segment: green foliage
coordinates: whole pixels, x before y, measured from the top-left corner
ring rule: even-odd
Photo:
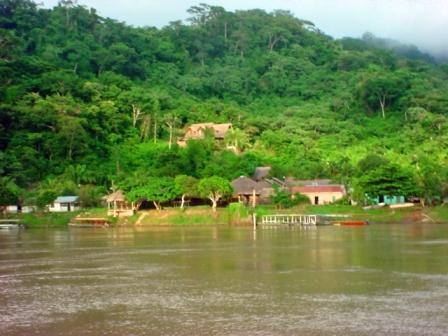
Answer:
[[[359,189],[370,197],[387,196],[409,196],[416,193],[416,189],[411,172],[403,169],[396,165],[388,164],[379,167],[365,174],[359,178],[358,183]]]
[[[275,192],[271,197],[272,202],[277,208],[282,209],[292,208],[293,207],[300,204],[309,204],[310,202],[308,197],[299,193],[295,193],[293,196],[289,191],[275,187]]]
[[[296,193],[293,195],[293,199],[296,204],[308,204],[310,203],[310,199],[306,196],[300,193]]]
[[[48,190],[44,190],[40,192],[39,192],[34,202],[30,202],[31,204],[34,203],[40,209],[45,209],[47,205],[51,204],[58,196],[58,194],[54,191]]]
[[[80,199],[81,206],[84,207],[90,208],[97,207],[101,205],[102,197],[107,193],[104,187],[100,187],[92,185],[84,185],[79,188],[78,194]]]
[[[222,199],[231,196],[233,191],[232,187],[228,181],[220,177],[216,176],[211,176],[213,177],[204,178],[200,180],[197,188],[200,196],[205,198],[209,198],[211,200],[214,211],[216,212],[217,202]]]
[[[185,175],[179,175],[177,176],[176,176],[174,181],[177,190],[181,195],[190,196],[194,196],[198,194],[197,189],[198,180],[193,177]]]
[[[401,170],[416,166],[416,152],[428,162],[407,173],[417,186],[416,194],[429,198],[446,191],[446,178],[442,168],[448,166],[448,97],[448,70],[414,48],[366,34],[362,39],[332,40],[311,23],[297,18],[287,11],[266,12],[261,10],[228,11],[221,7],[203,4],[190,8],[188,24],[177,21],[160,29],[151,27],[135,28],[113,20],[100,17],[95,11],[75,4],[45,9],[28,0],[2,1],[0,8],[0,77],[5,80],[0,81],[0,174],[11,182],[0,184],[1,197],[7,202],[22,198],[9,183],[28,191],[24,201],[33,201],[43,206],[62,193],[80,193],[87,184],[103,189],[118,185],[127,191],[142,188],[146,180],[186,175],[201,179],[217,175],[229,181],[241,175],[251,175],[257,165],[271,165],[273,176],[305,178],[329,177],[353,187],[358,195],[375,183],[375,171],[389,163]],[[189,141],[186,148],[177,147],[176,142],[188,125],[199,122],[232,123],[234,128],[222,141],[214,141],[213,137]],[[409,183],[397,175],[392,174],[390,184]],[[90,204],[96,204],[93,187],[87,192]],[[365,173],[372,178],[371,182],[362,180]]]
[[[163,177],[151,177],[144,180],[141,185],[137,186],[133,188],[126,194],[130,201],[135,202],[139,202],[143,200],[152,201],[157,209],[161,209],[161,203],[169,201],[174,199],[178,194],[173,178]]]
[[[417,191],[416,193],[420,198],[422,204],[424,205],[426,200],[436,199],[445,194],[445,186],[448,180],[448,170],[446,167],[442,167],[428,157],[422,156],[424,157],[416,157],[416,187]]]
[[[17,204],[19,197],[20,193],[20,189],[12,179],[8,177],[0,177],[0,205],[6,205]]]

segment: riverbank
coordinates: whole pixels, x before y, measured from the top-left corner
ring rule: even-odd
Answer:
[[[250,225],[251,221],[248,209],[238,204],[232,204],[225,208],[218,208],[214,213],[210,207],[194,207],[185,209],[175,208],[167,208],[161,211],[153,210],[147,210],[139,211],[134,215],[130,217],[116,218],[107,215],[107,209],[103,208],[97,208],[73,212],[59,213],[38,212],[27,214],[18,214],[10,215],[6,218],[18,219],[29,228],[50,228],[67,226],[70,222],[74,222],[76,217],[86,217],[105,218],[114,226],[200,226],[223,225]]]
[[[250,209],[237,204],[232,204],[226,208],[219,208],[214,213],[210,207],[194,207],[185,209],[173,208],[168,208],[161,211],[153,210],[140,211],[131,217],[119,218],[107,217],[107,209],[99,208],[67,213],[52,213],[40,212],[29,214],[12,215],[9,217],[19,219],[30,228],[41,228],[64,227],[76,217],[94,217],[107,218],[115,226],[198,226],[221,225],[251,225]],[[277,213],[293,213],[323,215],[339,215],[351,220],[365,220],[371,223],[411,223],[415,222],[434,223],[448,223],[448,205],[422,208],[418,207],[399,209],[384,208],[365,210],[360,207],[337,205],[314,206],[306,205],[290,209],[278,210],[271,206],[261,206],[256,208],[255,212],[259,219],[262,215]]]

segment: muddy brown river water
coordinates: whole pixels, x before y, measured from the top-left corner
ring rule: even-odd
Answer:
[[[323,227],[313,230],[260,230],[255,233],[249,228],[205,227],[198,228],[84,229],[0,231],[0,335],[48,336],[59,335],[289,335],[448,335],[448,225],[416,225],[374,225],[359,228]]]

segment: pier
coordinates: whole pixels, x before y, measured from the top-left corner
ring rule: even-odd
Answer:
[[[17,219],[3,219],[5,220],[0,220],[0,229],[16,229],[25,227],[23,223],[19,222],[21,221]]]
[[[69,227],[87,228],[91,228],[96,227],[106,228],[110,226],[110,221],[106,218],[86,218],[76,217],[73,222],[69,223]]]
[[[266,215],[261,217],[261,221],[258,225],[264,228],[291,227],[315,227],[318,221],[316,215],[287,214],[277,214],[275,215]]]

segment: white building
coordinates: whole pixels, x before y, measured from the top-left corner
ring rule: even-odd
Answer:
[[[18,206],[16,205],[9,205],[5,207],[5,213],[14,214],[19,212]]]
[[[77,196],[59,196],[53,203],[48,206],[48,207],[49,212],[68,212],[75,211],[79,209],[80,209],[79,197]]]

